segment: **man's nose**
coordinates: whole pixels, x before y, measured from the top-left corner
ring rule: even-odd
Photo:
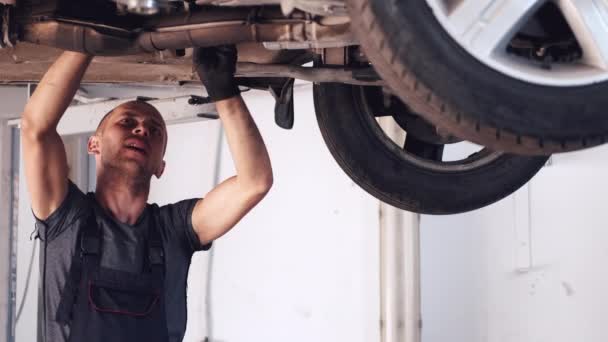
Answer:
[[[149,136],[149,131],[146,126],[139,124],[141,125],[136,126],[134,130],[134,132],[135,134],[147,137]]]

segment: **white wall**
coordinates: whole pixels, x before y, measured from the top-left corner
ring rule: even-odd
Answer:
[[[551,165],[542,169],[529,185],[512,196],[484,209],[460,215],[440,217],[423,216],[421,228],[423,342],[567,342],[574,341],[597,342],[608,340],[608,327],[605,323],[608,312],[608,273],[603,265],[608,261],[608,212],[604,194],[608,186],[608,146],[585,151],[554,156]]]
[[[225,341],[358,341],[373,342],[378,340],[379,295],[378,202],[355,185],[338,167],[324,145],[316,124],[311,93],[310,85],[294,93],[297,109],[294,131],[284,131],[274,124],[274,103],[270,96],[247,98],[261,129],[265,134],[275,173],[274,187],[260,207],[244,221],[242,226],[217,244],[217,266],[213,285],[217,292],[213,297],[216,323],[214,338]],[[228,158],[223,158],[225,169],[229,169]]]
[[[21,113],[26,102],[28,97],[27,94],[27,86],[11,86],[1,85],[0,90],[2,104],[0,107],[0,118],[4,118],[11,119],[18,117]]]

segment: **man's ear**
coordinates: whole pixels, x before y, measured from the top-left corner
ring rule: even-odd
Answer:
[[[89,137],[87,146],[88,154],[93,155],[99,154],[100,152],[99,141],[99,137],[96,135],[92,135],[94,136]]]
[[[158,180],[162,175],[164,173],[166,162],[163,160],[154,174],[155,175]]]

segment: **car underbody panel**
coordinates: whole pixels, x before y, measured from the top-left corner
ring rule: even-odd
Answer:
[[[85,76],[85,83],[138,83],[142,82],[157,83],[170,83],[193,80],[193,75],[189,61],[174,57],[164,58],[160,53],[119,57],[99,57],[95,59]],[[24,43],[20,43],[14,48],[0,50],[0,78],[2,83],[29,82],[35,82],[39,81],[48,68],[61,52],[59,49]]]
[[[239,5],[235,6],[206,6],[211,2],[199,1],[202,6],[180,2],[159,1],[157,5],[163,11],[153,16],[135,15],[125,8],[128,2],[116,1],[92,0],[85,6],[72,0],[59,0],[36,4],[31,1],[21,1],[17,7],[0,5],[2,24],[2,44],[5,48],[0,50],[0,83],[37,81],[62,49],[98,55],[87,74],[84,82],[126,82],[171,83],[195,80],[190,63],[190,48],[194,46],[210,46],[222,44],[236,44],[239,51],[239,77],[295,77],[315,81],[332,81],[356,84],[380,84],[379,78],[358,80],[351,70],[319,70],[300,66],[312,61],[314,55],[323,55],[326,49],[343,49],[357,44],[350,31],[350,21],[347,16],[337,15],[319,16],[293,8],[287,14],[277,5],[281,2],[271,1],[263,6],[247,6],[250,2],[223,2],[219,5]],[[312,6],[331,8],[326,1],[303,1]],[[130,6],[139,2],[129,1]]]
[[[275,78],[294,78],[317,82],[336,82],[359,85],[384,85],[371,68],[302,67],[299,63],[312,60],[312,55],[308,51],[296,50],[269,50],[257,43],[244,43],[238,45],[239,59],[237,66],[237,75],[238,79]],[[162,51],[125,56],[103,57],[95,57],[84,78],[84,83],[133,83],[168,84],[198,82],[198,78],[192,68],[190,58],[191,53],[188,48],[183,56],[171,51]],[[55,48],[25,43],[20,43],[16,47],[0,50],[0,83],[38,82],[62,50]]]

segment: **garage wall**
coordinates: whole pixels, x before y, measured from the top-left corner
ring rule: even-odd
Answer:
[[[265,139],[272,159],[275,176],[274,187],[263,202],[229,233],[214,243],[213,251],[197,253],[193,258],[188,284],[188,301],[189,319],[185,341],[198,342],[209,336],[211,341],[341,341],[379,342],[379,240],[378,201],[359,189],[336,165],[323,143],[315,120],[310,84],[296,88],[296,121],[293,131],[282,130],[274,124],[274,101],[268,93],[252,91],[243,94]],[[150,200],[160,204],[203,195],[212,188],[216,178],[222,180],[232,175],[234,170],[227,146],[221,135],[219,121],[209,121],[170,126],[166,172],[160,180],[154,180]],[[18,300],[23,296],[27,265],[34,245],[29,238],[33,221],[23,183],[21,189],[18,270]],[[17,342],[35,341],[36,301],[38,272],[35,264],[25,306],[17,330]],[[96,96],[116,96],[149,95],[150,90],[132,90],[88,87],[89,94]],[[156,96],[173,96],[183,94],[183,88],[163,92],[156,90]]]
[[[608,313],[608,275],[603,266],[608,260],[608,215],[604,193],[608,186],[608,147],[604,146],[585,151],[554,156],[551,165],[547,166],[525,187],[512,196],[484,209],[460,215],[441,217],[423,216],[421,222],[422,294],[423,342],[564,342],[577,341],[598,342],[608,340],[608,326],[604,323]]]
[[[22,112],[24,105],[27,100],[27,86],[8,86],[4,85],[0,87],[0,92],[2,96],[2,105],[0,108],[0,118],[7,119],[11,119],[17,117]]]

